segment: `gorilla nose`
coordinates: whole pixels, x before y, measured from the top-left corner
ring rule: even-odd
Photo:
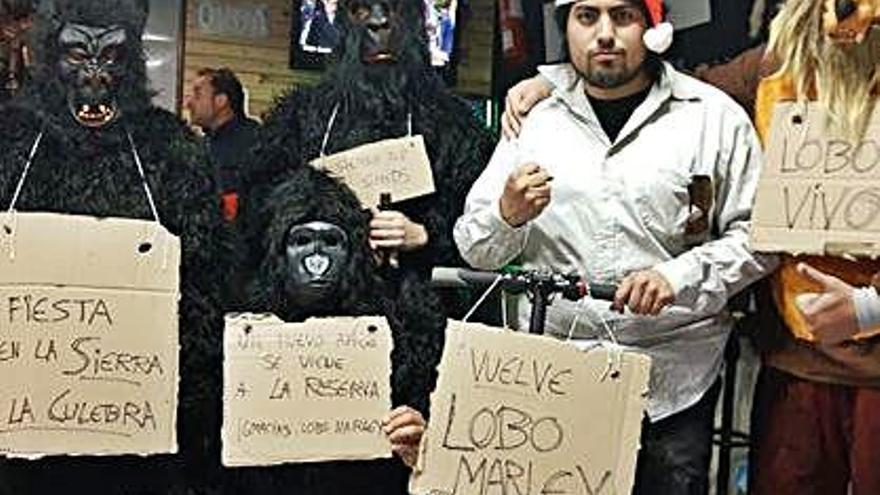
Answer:
[[[319,277],[324,275],[329,269],[331,264],[330,259],[327,255],[320,253],[315,253],[304,258],[303,265],[306,271],[313,276]]]
[[[836,0],[835,5],[835,12],[838,20],[842,20],[852,15],[857,9],[856,2],[853,0]]]

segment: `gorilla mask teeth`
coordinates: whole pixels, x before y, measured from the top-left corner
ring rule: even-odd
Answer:
[[[116,117],[117,112],[114,106],[105,104],[92,105],[90,104],[77,105],[74,115],[77,122],[84,126],[92,128],[99,128],[104,126],[111,122]]]

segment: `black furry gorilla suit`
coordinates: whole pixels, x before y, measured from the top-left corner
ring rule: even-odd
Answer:
[[[23,170],[29,150],[41,130],[45,134],[16,207],[21,211],[42,211],[106,217],[153,218],[125,132],[129,130],[139,152],[163,225],[182,239],[182,280],[180,310],[181,375],[178,438],[181,455],[144,458],[129,456],[102,458],[53,458],[36,461],[3,461],[0,465],[0,492],[24,495],[64,493],[119,494],[187,493],[183,472],[192,485],[200,485],[205,465],[218,462],[216,443],[208,439],[219,437],[222,317],[218,293],[223,283],[221,263],[225,236],[206,160],[195,137],[175,115],[151,106],[141,42],[146,6],[137,0],[44,0],[37,22],[35,36],[36,68],[25,94],[0,110],[0,200],[6,209]],[[116,120],[99,130],[82,126],[72,117],[67,98],[68,85],[59,75],[58,62],[63,55],[58,42],[60,27],[68,23],[105,27],[115,25],[126,28],[122,80],[113,81],[121,114]]]
[[[433,265],[463,265],[452,237],[453,224],[461,214],[468,191],[487,163],[494,148],[494,140],[463,101],[448,92],[430,64],[425,32],[422,0],[393,0],[386,3],[392,11],[392,49],[398,54],[396,63],[370,66],[362,61],[361,52],[366,29],[352,23],[347,14],[353,2],[341,0],[335,24],[340,33],[341,46],[334,52],[335,61],[322,83],[313,88],[297,89],[281,100],[276,108],[267,116],[265,126],[265,146],[256,169],[261,170],[255,182],[270,183],[277,180],[280,167],[296,164],[305,164],[319,156],[322,143],[334,108],[339,105],[338,115],[330,133],[326,151],[328,155],[368,143],[407,135],[407,114],[412,113],[413,134],[423,134],[431,163],[436,190],[434,194],[394,204],[392,209],[402,212],[412,220],[425,226],[429,237],[428,245],[424,249],[399,255],[401,267],[408,271],[420,271],[425,276]]]
[[[391,283],[379,267],[368,245],[369,212],[364,211],[352,192],[324,174],[307,167],[295,171],[263,201],[258,213],[271,221],[251,240],[259,245],[260,265],[248,292],[249,311],[274,313],[288,322],[304,321],[307,317],[385,315],[392,330],[394,345],[392,356],[392,402],[394,406],[409,405],[427,417],[429,396],[436,382],[436,370],[442,351],[446,320],[437,298],[418,277],[406,277],[399,283]],[[406,493],[409,471],[397,457],[390,460],[305,464],[266,468],[234,469],[228,486],[230,493],[335,495],[402,495]],[[285,294],[285,258],[286,238],[289,226],[321,220],[342,227],[349,236],[350,253],[333,300],[319,308],[301,306]]]

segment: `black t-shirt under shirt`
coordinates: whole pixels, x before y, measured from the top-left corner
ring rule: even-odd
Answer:
[[[612,142],[614,142],[634,111],[647,97],[651,88],[650,86],[644,90],[629,96],[617,99],[607,100],[598,99],[593,97],[588,94],[587,96],[591,106],[606,134]]]

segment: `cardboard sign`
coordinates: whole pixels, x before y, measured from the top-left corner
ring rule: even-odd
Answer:
[[[176,453],[175,430],[178,375],[178,313],[180,241],[155,223],[129,219],[108,219],[40,213],[0,214],[0,371],[4,385],[0,390],[0,453],[8,456],[36,458],[45,455],[99,455]]]
[[[382,431],[380,421],[391,409],[390,387],[392,338],[386,318],[376,317],[316,319],[297,324],[285,323],[274,316],[258,315],[227,316],[225,336],[223,448],[222,459],[225,466],[252,466],[299,462],[387,458],[391,456],[390,443]]]
[[[605,495],[630,493],[633,481],[650,366],[650,358],[629,352],[622,353],[599,348],[582,352],[572,344],[550,338],[499,330],[472,324],[450,323],[436,389],[431,398],[431,419],[422,443],[418,469],[412,475],[410,490],[418,495],[542,494],[557,493]]]
[[[433,193],[435,189],[432,170],[423,137],[415,136],[386,140],[364,145],[339,153],[314,160],[311,165],[318,169],[325,171],[351,188],[366,209],[379,206],[381,193],[390,193],[393,203]]]
[[[880,113],[874,111],[869,128],[862,139],[855,142],[830,132],[826,114],[813,103],[782,103],[775,107],[766,161],[759,183],[753,217],[751,244],[754,250],[800,254],[861,255],[874,257],[880,254]]]

